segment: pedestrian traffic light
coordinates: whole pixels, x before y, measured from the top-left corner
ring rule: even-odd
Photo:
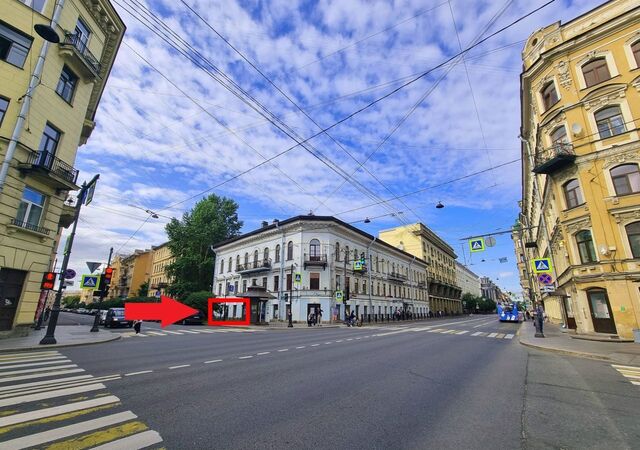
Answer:
[[[41,290],[50,290],[54,289],[55,280],[56,276],[55,272],[45,272],[42,279],[41,286]]]
[[[109,267],[107,267],[104,272],[104,276],[103,281],[105,284],[105,285],[109,285],[113,274],[113,268]]]

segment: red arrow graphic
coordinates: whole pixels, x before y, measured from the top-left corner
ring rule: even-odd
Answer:
[[[190,307],[171,298],[165,296],[161,296],[161,303],[135,303],[131,302],[125,303],[125,320],[161,320],[161,327],[167,326],[199,312],[198,310]]]

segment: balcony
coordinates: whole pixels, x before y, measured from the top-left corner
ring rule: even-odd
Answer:
[[[37,226],[24,221],[20,221],[14,218],[15,219],[11,219],[10,223],[8,226],[8,234],[11,234],[18,229],[26,230],[40,236],[43,243],[52,231],[46,228]]]
[[[388,279],[391,280],[395,281],[406,282],[408,278],[407,277],[407,276],[401,273],[395,272],[390,272],[388,275]]]
[[[241,264],[237,266],[236,272],[242,274],[254,273],[259,272],[266,271],[271,269],[271,260],[263,260],[261,261],[255,261],[251,263]]]
[[[49,152],[32,152],[29,153],[26,163],[19,163],[18,169],[25,173],[29,173],[38,178],[45,183],[51,185],[59,190],[77,190],[80,188],[76,184],[79,171],[72,166],[66,163]]]
[[[72,33],[67,33],[65,36],[64,41],[59,43],[59,51],[60,55],[67,57],[68,60],[75,69],[82,72],[85,77],[94,78],[98,78],[101,70],[101,65],[98,59],[90,52],[86,46],[86,42],[84,42],[76,35]]]
[[[321,267],[324,269],[326,268],[328,259],[326,254],[314,255],[304,254],[304,268],[311,267]]]
[[[551,174],[568,166],[574,163],[576,157],[573,146],[568,143],[556,143],[551,147],[544,149],[538,149],[536,152],[533,172],[539,174]]]
[[[419,288],[426,288],[427,284],[426,281],[418,281],[417,286]]]

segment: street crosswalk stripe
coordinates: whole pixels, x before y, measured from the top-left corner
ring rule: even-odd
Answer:
[[[454,333],[457,331],[455,330],[444,330],[446,331],[442,331],[441,334],[447,334]]]
[[[502,333],[498,333],[495,337],[498,339],[503,339],[505,336],[506,335]]]
[[[84,372],[84,369],[76,368],[78,369],[73,369],[61,370],[50,372],[43,372],[34,374],[14,376],[15,377],[8,377],[0,378],[0,383],[4,383],[22,380],[37,378],[42,378],[52,376],[56,376],[69,374],[73,373]]]
[[[61,355],[52,356],[35,358],[31,358],[23,359],[23,358],[7,360],[0,362],[0,369],[5,366],[9,364],[24,363],[29,363],[35,361],[35,360],[40,361],[48,361],[55,360],[66,359],[66,356]]]
[[[622,369],[639,370],[640,370],[640,367],[630,366],[622,365],[618,365],[612,364],[612,368],[613,367],[617,369],[621,368]]]
[[[4,399],[0,399],[0,407],[3,407],[31,402],[46,399],[64,396],[84,392],[102,389],[105,389],[105,385],[100,383],[99,383],[76,387],[63,389],[41,393],[26,395]]]
[[[488,333],[484,332],[478,332],[478,334],[476,335],[483,337],[483,336],[487,336]]]
[[[0,387],[0,393],[31,388],[48,385],[52,385],[63,384],[69,382],[80,380],[86,380],[94,377],[91,375],[81,375],[59,379],[34,382],[26,383],[15,385],[4,386]]]
[[[436,333],[444,331],[446,329],[442,329],[441,328],[437,329],[429,330],[429,332],[434,333]]]
[[[20,364],[10,365],[0,367],[0,371],[3,370],[8,369],[28,367],[47,365],[51,365],[63,363],[68,363],[72,362],[67,359],[64,359],[66,360],[36,362],[32,362],[24,364]]]
[[[14,390],[4,393],[0,393],[0,399],[3,398],[15,397],[27,393],[32,394],[40,392],[52,391],[64,388],[68,388],[78,386],[107,381],[112,381],[122,378],[117,374],[105,376],[95,378],[93,377],[86,379],[63,383],[56,383],[37,387],[21,388],[17,388]]]
[[[140,449],[162,442],[162,439],[158,432],[151,430],[140,433],[101,445],[92,449],[93,450],[123,450]]]
[[[506,334],[505,339],[513,339],[514,335],[515,334]]]
[[[148,337],[148,336],[142,333],[136,333],[138,334],[134,334],[131,336],[147,337]]]
[[[71,449],[78,450],[82,450],[95,447],[95,446],[113,441],[113,440],[125,437],[144,431],[148,430],[148,427],[143,423],[139,421],[132,421],[94,432],[76,437],[63,441],[54,443],[48,446],[46,450],[67,450]]]
[[[216,332],[213,330],[203,330],[205,329],[199,331],[202,333],[205,333],[210,334]]]
[[[189,330],[182,330],[180,331],[184,333],[194,334],[198,334],[200,333],[195,331]]]
[[[37,352],[26,352],[6,354],[0,354],[0,361],[3,361],[13,359],[19,359],[38,358],[46,356],[57,356],[61,354],[57,351],[41,351]]]
[[[497,333],[493,332],[495,333],[491,333],[486,337],[493,338],[497,336]]]
[[[167,336],[167,334],[155,332],[153,331],[147,331],[148,334],[151,334],[157,336]]]
[[[470,335],[472,336],[477,336],[481,335],[482,332],[475,332]]]
[[[635,385],[639,385],[640,387],[640,382],[632,381],[630,382]]]
[[[10,375],[16,375],[20,374],[29,373],[41,372],[50,371],[53,369],[61,369],[74,368],[78,366],[74,364],[67,364],[65,365],[51,367],[28,369],[19,370],[4,372],[0,372],[0,376],[5,377],[3,376]],[[0,382],[2,379],[0,377]]]
[[[66,438],[74,435],[123,422],[137,418],[137,416],[130,411],[110,415],[95,419],[89,420],[43,432],[36,433],[26,436],[5,441],[0,443],[0,447],[15,450],[23,449]]]
[[[470,331],[464,330],[462,331],[460,331],[455,334],[462,335],[467,333]]]
[[[47,408],[37,410],[24,413],[15,414],[0,418],[0,427],[3,427],[57,415],[108,404],[118,402],[119,398],[115,396],[111,395],[105,397],[101,397],[89,400]]]
[[[183,335],[183,333],[174,331],[167,330],[163,330],[164,333],[167,333],[175,335]]]

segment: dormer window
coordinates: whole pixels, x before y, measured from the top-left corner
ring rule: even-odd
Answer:
[[[585,82],[587,88],[595,85],[607,80],[611,78],[607,63],[605,58],[599,58],[591,61],[582,66],[582,71],[584,76]]]
[[[541,92],[542,97],[545,111],[549,110],[551,107],[557,103],[559,99],[556,91],[554,82],[550,80],[544,87]]]

